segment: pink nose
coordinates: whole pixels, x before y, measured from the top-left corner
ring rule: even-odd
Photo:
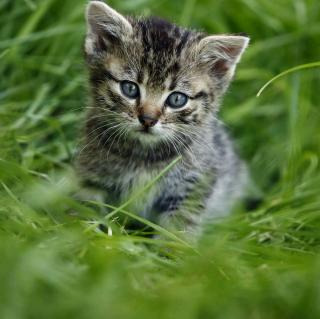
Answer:
[[[140,123],[145,127],[151,127],[155,125],[158,121],[159,120],[155,118],[147,115],[139,115],[138,118]]]

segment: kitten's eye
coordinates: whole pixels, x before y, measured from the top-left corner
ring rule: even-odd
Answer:
[[[169,95],[166,101],[166,105],[167,105],[172,108],[180,108],[184,106],[185,106],[188,101],[188,96],[182,93],[178,92],[173,92],[173,93]]]
[[[129,81],[121,81],[120,84],[121,92],[127,97],[132,99],[136,99],[140,94],[140,93],[138,85],[133,82]]]

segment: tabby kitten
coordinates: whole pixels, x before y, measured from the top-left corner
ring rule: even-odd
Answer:
[[[86,15],[88,28],[85,43],[85,54],[90,77],[92,103],[88,110],[82,148],[78,153],[77,167],[84,184],[103,191],[106,202],[116,205],[126,200],[136,190],[144,186],[179,155],[182,159],[147,193],[129,208],[133,211],[163,226],[194,230],[211,219],[229,213],[233,202],[243,193],[246,177],[244,166],[235,153],[230,140],[217,116],[221,99],[231,80],[238,62],[249,41],[246,36],[232,35],[211,35],[182,28],[158,18],[142,18],[124,17],[101,1],[90,1]]]

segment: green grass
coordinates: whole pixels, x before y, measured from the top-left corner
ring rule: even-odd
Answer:
[[[320,318],[320,170],[319,166],[320,152],[320,68],[310,68],[290,73],[276,80],[257,99],[256,94],[267,81],[281,72],[300,65],[319,62],[320,52],[320,2],[316,0],[240,0],[220,1],[199,0],[173,1],[163,0],[109,1],[114,7],[126,13],[159,15],[179,23],[212,32],[247,32],[251,37],[251,44],[241,63],[235,80],[225,100],[222,116],[228,125],[243,158],[248,162],[254,181],[253,192],[263,198],[262,205],[250,211],[240,208],[229,218],[216,225],[211,225],[199,244],[192,247],[160,229],[162,240],[151,240],[136,233],[128,235],[117,219],[126,213],[126,206],[115,208],[115,217],[108,220],[110,237],[96,228],[100,220],[97,202],[86,207],[74,201],[70,195],[77,187],[72,174],[71,163],[77,144],[86,96],[86,77],[81,50],[85,29],[83,14],[86,1],[66,0],[1,0],[0,5],[0,286],[0,319],[41,318],[185,318],[259,319],[264,318]],[[69,214],[76,210],[80,215]]]

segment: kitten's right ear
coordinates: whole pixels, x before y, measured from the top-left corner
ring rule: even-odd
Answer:
[[[107,49],[109,44],[110,46],[115,42],[120,41],[126,36],[130,35],[133,31],[130,23],[127,19],[107,5],[101,1],[92,1],[88,4],[86,13],[87,25],[88,28],[85,43],[85,51],[87,55],[93,55],[94,53],[102,51]]]
[[[205,37],[201,40],[198,46],[198,58],[200,62],[206,65],[209,65],[211,70],[214,71],[214,74],[220,77],[228,77],[230,80],[234,73],[236,65],[240,60],[241,57],[249,42],[249,37],[242,35],[214,35]]]

